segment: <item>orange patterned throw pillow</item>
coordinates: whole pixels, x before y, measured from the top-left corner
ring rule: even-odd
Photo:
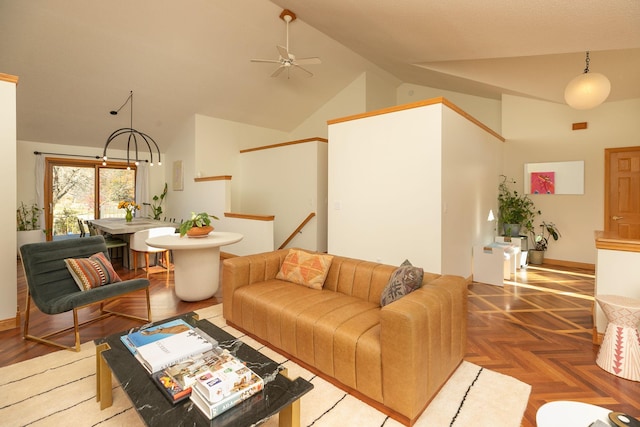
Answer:
[[[81,291],[87,290],[111,283],[119,282],[122,280],[115,271],[107,257],[101,251],[85,259],[75,259],[69,258],[64,260],[68,269]]]
[[[309,253],[301,250],[291,249],[285,258],[276,278],[288,281],[318,290],[322,289],[325,280],[332,262],[333,256],[324,254]]]

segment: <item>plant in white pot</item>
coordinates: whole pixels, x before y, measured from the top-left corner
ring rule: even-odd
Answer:
[[[535,235],[534,229],[530,230],[530,235],[532,239],[533,248],[529,250],[529,264],[540,265],[544,262],[544,254],[547,249],[551,239],[557,241],[561,235],[557,227],[554,223],[544,221],[540,224],[541,232]]]
[[[17,211],[16,221],[17,219],[17,249],[27,243],[32,243],[44,241],[45,237],[45,232],[39,226],[41,210],[35,203],[30,205],[26,205],[22,201]]]

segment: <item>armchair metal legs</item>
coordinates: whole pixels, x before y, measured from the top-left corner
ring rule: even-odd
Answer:
[[[73,309],[73,326],[55,331],[41,336],[36,336],[29,334],[31,301],[31,297],[28,291],[26,296],[27,300],[23,336],[24,340],[29,340],[45,344],[64,349],[71,350],[78,352],[81,346],[80,339],[79,328],[86,325],[113,315],[146,322],[152,322],[151,312],[149,287],[144,289],[146,296],[147,314],[146,318],[120,312],[109,310],[104,308],[104,304],[115,299],[99,302],[100,306],[100,310],[101,314],[93,318],[81,323],[78,322],[78,310],[85,308],[98,303],[98,302],[91,304],[79,307]],[[51,340],[52,337],[71,331],[73,329],[75,346],[70,346]],[[119,294],[118,298],[123,296]],[[130,292],[138,292],[139,290]]]

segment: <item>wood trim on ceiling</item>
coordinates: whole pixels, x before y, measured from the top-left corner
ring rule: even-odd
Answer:
[[[0,73],[0,81],[4,81],[12,83],[18,84],[19,77],[17,76],[12,75],[3,73]]]
[[[478,126],[504,143],[506,139],[496,132],[485,125],[477,119],[472,116],[450,101],[443,97],[438,97],[406,104],[385,108],[373,111],[344,117],[336,119],[328,120],[326,124],[330,125],[385,114],[437,104],[443,104]]]

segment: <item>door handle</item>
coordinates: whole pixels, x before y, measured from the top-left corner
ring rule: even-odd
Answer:
[[[612,216],[612,219],[616,221],[622,219],[623,219],[623,217],[617,216]]]

